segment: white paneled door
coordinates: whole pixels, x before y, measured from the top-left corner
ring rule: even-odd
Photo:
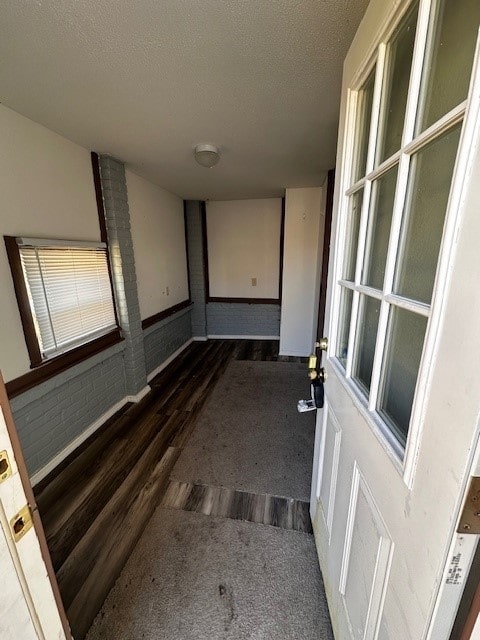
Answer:
[[[478,536],[455,533],[469,476],[480,472],[476,458],[480,405],[480,75],[478,35],[480,20],[479,0],[372,0],[345,62],[341,112],[325,333],[330,338],[326,355],[325,408],[318,412],[311,506],[314,531],[337,640],[448,640],[463,582]]]
[[[11,438],[6,422],[11,417],[7,403],[3,382],[0,377],[0,622],[0,638],[7,640],[13,639],[30,640],[65,640],[66,636],[62,624],[35,527],[31,525],[32,505],[27,503],[27,497],[20,477],[19,466],[24,462],[16,460]]]

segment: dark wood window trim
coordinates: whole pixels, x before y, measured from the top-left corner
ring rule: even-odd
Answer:
[[[10,398],[14,397],[40,384],[79,363],[97,354],[114,345],[123,341],[119,328],[106,334],[56,357],[46,361],[29,372],[6,383],[7,394]]]
[[[192,305],[192,302],[189,298],[175,305],[142,320],[142,329],[145,329],[167,318]]]
[[[104,206],[102,193],[98,155],[92,151],[91,158],[93,175],[100,231],[100,238],[107,246],[107,261],[117,328],[112,331],[89,342],[72,349],[65,353],[47,360],[42,359],[31,310],[17,243],[15,237],[4,236],[7,255],[10,267],[23,330],[32,370],[25,374],[7,383],[6,387],[9,397],[14,397],[40,384],[71,367],[122,341],[117,312],[110,259],[109,258],[108,239]]]
[[[17,301],[28,353],[32,367],[36,367],[41,365],[43,361],[38,342],[26,286],[24,278],[22,266],[16,238],[11,236],[4,236],[5,245],[8,259],[12,275],[15,293]]]
[[[99,223],[101,241],[108,245],[108,237],[104,205],[99,162],[99,155],[95,152],[91,152],[91,160],[93,177]]]
[[[205,303],[232,303],[262,304],[281,305],[283,284],[283,264],[284,244],[285,222],[285,198],[282,199],[280,237],[279,258],[279,298],[251,298],[229,297],[220,297],[210,296],[209,270],[208,265],[208,240],[207,227],[206,204],[203,200],[201,203],[202,239],[203,251],[205,291]]]
[[[91,157],[92,169],[98,215],[101,241],[106,243],[107,261],[110,284],[114,306],[115,319],[117,326],[120,326],[119,318],[117,310],[117,305],[110,254],[107,228],[106,221],[106,214],[104,205],[99,160],[99,155],[95,152],[91,152]]]

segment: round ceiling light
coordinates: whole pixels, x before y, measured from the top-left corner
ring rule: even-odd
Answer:
[[[220,155],[219,150],[215,145],[209,144],[198,144],[195,148],[194,152],[197,163],[204,167],[209,168],[213,167],[218,163],[220,159]]]

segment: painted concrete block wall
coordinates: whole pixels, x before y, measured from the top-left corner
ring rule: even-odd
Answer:
[[[124,368],[123,344],[119,344],[63,372],[51,379],[10,400],[15,422],[25,457],[28,471],[32,475],[47,464],[68,445],[82,434],[84,430],[126,396]]]
[[[5,107],[0,104],[0,234],[4,235],[99,241],[100,233],[89,151]],[[0,249],[0,367],[6,382],[30,371],[30,363],[23,333],[5,248],[2,241]]]
[[[143,335],[147,375],[152,372],[188,341],[192,338],[191,315],[191,308],[186,308],[176,314],[157,323],[143,330]]]
[[[188,309],[163,325],[153,326],[145,337],[141,325],[131,227],[124,167],[122,162],[103,156],[100,161],[104,202],[112,265],[114,269],[117,308],[125,340],[11,399],[12,410],[29,471],[32,475],[51,463],[59,460],[71,446],[77,444],[107,415],[133,395],[146,388],[147,366],[155,368],[191,337],[190,314]],[[0,230],[4,235],[100,241],[100,228],[89,151],[0,105],[0,134],[2,141],[0,149]],[[7,382],[29,371],[30,365],[5,249],[0,249],[0,368]],[[182,205],[181,214],[183,249],[184,242]],[[148,366],[145,357],[145,344],[148,349]]]
[[[318,317],[318,306],[319,270],[321,266],[321,236],[324,226],[324,199],[322,195],[323,188],[286,189],[283,288],[280,333],[280,355],[306,356],[311,352],[316,336],[316,329]]]
[[[207,327],[209,336],[253,336],[278,337],[280,333],[280,306],[272,304],[217,303],[208,303],[207,308]]]
[[[210,297],[267,298],[277,299],[279,295],[280,237],[281,232],[282,198],[221,201],[206,202],[207,220],[208,258]],[[252,286],[252,279],[256,279],[256,285]]]
[[[198,201],[186,201],[186,213],[190,278],[191,298],[194,305],[191,314],[192,336],[201,337],[207,336],[207,326],[205,296],[205,282],[204,271],[203,248],[202,226],[201,203]]]
[[[280,326],[280,306],[267,304],[221,303],[210,302],[205,304],[205,284],[201,203],[197,201],[187,201],[186,205],[187,219],[187,229],[191,290],[191,297],[194,304],[191,315],[192,319],[192,333],[194,337],[219,336],[229,335],[242,336],[279,336]]]
[[[138,295],[141,317],[145,319],[188,299],[188,278],[185,245],[184,211],[183,200],[126,169],[126,178],[137,281]]]
[[[124,357],[125,377],[127,394],[134,396],[146,388],[147,383],[145,357],[138,295],[129,207],[124,164],[108,156],[101,156],[99,162],[109,248],[118,319],[124,339]]]

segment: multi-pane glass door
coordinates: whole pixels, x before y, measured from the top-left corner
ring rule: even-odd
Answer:
[[[449,205],[449,198],[459,145],[480,20],[480,2],[476,0],[415,0],[410,4],[386,42],[380,46],[363,82],[350,95],[354,118],[353,138],[343,188],[342,259],[337,279],[339,310],[335,355],[364,405],[401,456],[407,443],[418,376],[430,313],[439,256]]]

